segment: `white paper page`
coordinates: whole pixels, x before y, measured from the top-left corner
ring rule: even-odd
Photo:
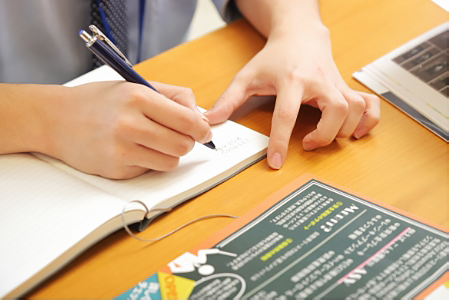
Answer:
[[[134,179],[118,181],[110,180],[95,176],[88,175],[73,169],[61,162],[42,155],[37,155],[60,169],[127,201],[139,199],[145,201],[150,208],[157,205],[165,199],[172,199],[159,207],[170,207],[185,199],[186,195],[193,196],[192,191],[202,185],[208,188],[219,175],[233,170],[237,171],[246,165],[246,161],[251,162],[253,157],[262,157],[265,153],[268,143],[268,137],[231,121],[227,121],[222,124],[212,127],[213,135],[213,141],[217,147],[217,152],[197,143],[192,151],[181,159],[180,164],[176,170],[171,172],[159,172],[151,171]],[[120,75],[107,66],[103,66],[67,83],[66,86],[74,86],[88,82],[121,79]]]
[[[179,203],[188,194],[192,195],[189,191],[207,182],[206,187],[214,183],[210,180],[229,170],[239,170],[246,165],[245,161],[252,157],[263,157],[269,138],[238,124],[230,121],[212,128],[214,135],[213,140],[218,150],[212,150],[202,145],[197,143],[192,151],[180,160],[178,168],[170,172],[161,172],[151,171],[136,178],[125,180],[111,180],[86,174],[73,169],[62,162],[46,157],[39,156],[46,160],[53,165],[87,182],[127,201],[139,199],[145,201],[150,208],[154,206],[161,207],[170,207]],[[162,205],[157,205],[166,199],[173,199]]]
[[[71,87],[91,82],[109,81],[118,80],[124,80],[123,77],[107,65],[104,65],[100,67],[82,75],[64,84],[66,86]]]
[[[93,230],[108,220],[123,208],[123,202],[75,179],[28,154],[0,155],[0,239],[1,243],[0,252],[0,297],[4,296],[19,285],[24,282],[70,248]]]
[[[448,11],[449,13],[449,0],[431,0],[438,5],[446,11]]]

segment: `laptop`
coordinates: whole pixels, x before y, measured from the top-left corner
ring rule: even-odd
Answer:
[[[354,78],[424,126],[443,139],[448,143],[449,135],[449,69],[448,65],[449,57],[449,22],[446,22],[417,37],[362,68],[353,74]]]

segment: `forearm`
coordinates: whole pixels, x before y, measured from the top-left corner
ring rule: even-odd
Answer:
[[[67,88],[60,86],[51,86],[24,84],[0,84],[0,154],[35,151],[45,153],[50,151],[51,146],[48,140],[48,111],[52,106],[51,102],[64,96]]]
[[[316,0],[235,0],[236,4],[240,11],[251,24],[261,33],[268,38],[298,33],[304,30],[311,30],[314,28],[324,28],[320,17],[318,1]]]

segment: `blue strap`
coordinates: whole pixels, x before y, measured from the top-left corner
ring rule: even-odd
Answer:
[[[105,30],[105,34],[108,38],[110,40],[115,44],[116,44],[116,42],[112,35],[110,26],[108,21],[107,20],[106,14],[101,4],[100,5],[100,0],[97,0],[97,4],[99,9],[103,24],[104,30]]]
[[[139,0],[139,28],[138,37],[137,62],[140,62],[142,59],[142,47],[143,33],[145,14],[145,10],[146,0]],[[111,30],[111,28],[108,21],[107,22],[106,14],[103,8],[100,4],[100,0],[96,0],[98,5],[103,24],[105,32],[104,32],[107,37],[115,44],[116,44],[116,42],[112,35]]]
[[[139,26],[138,41],[138,45],[137,62],[140,62],[142,59],[142,50],[143,30],[144,24],[145,10],[146,0],[140,0],[139,5]]]

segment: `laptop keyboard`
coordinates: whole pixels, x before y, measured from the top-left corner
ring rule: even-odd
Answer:
[[[412,74],[442,94],[447,97],[449,97],[449,69],[448,65],[449,57],[449,30],[446,30],[423,43],[394,58],[393,61]]]

